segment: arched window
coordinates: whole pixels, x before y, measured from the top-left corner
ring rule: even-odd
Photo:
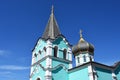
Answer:
[[[39,50],[38,53],[38,60],[42,59],[41,58],[41,50]]]
[[[56,45],[54,48],[54,57],[57,57],[58,47]]]
[[[44,47],[44,51],[46,52],[46,47]]]
[[[41,54],[41,50],[39,50],[39,54]]]
[[[37,57],[37,54],[35,52],[34,56]]]
[[[46,47],[43,48],[44,50],[43,58],[44,57],[46,56]]]
[[[38,80],[40,80],[40,78],[35,79]]]
[[[66,59],[67,50],[65,48],[63,51],[63,59]]]
[[[86,58],[84,54],[83,58],[84,62],[86,62]]]

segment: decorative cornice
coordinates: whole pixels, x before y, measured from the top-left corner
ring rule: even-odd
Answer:
[[[55,38],[55,39],[51,39],[47,38],[49,39],[45,39],[41,37],[39,37],[36,42],[36,43],[33,48],[32,51],[34,51],[35,47],[40,39],[46,42],[48,40],[52,41],[51,42],[55,41],[55,40],[60,37],[65,38],[65,40],[68,44],[69,48],[70,47],[74,46],[70,44],[64,35],[61,34],[56,37]]]
[[[118,67],[120,64],[120,62],[119,62],[115,65],[114,66],[110,66],[96,62],[89,62],[85,63],[79,66],[69,69],[68,71],[74,70],[81,67],[88,65],[91,65],[89,64],[93,65],[95,67],[100,67],[101,69],[101,67],[105,69],[107,69],[113,71],[117,68],[115,67]],[[91,64],[91,63],[92,63],[93,64]]]
[[[39,65],[38,66],[42,68],[43,72],[44,71],[48,70],[51,71],[58,69],[56,68],[63,67],[63,68],[67,73],[68,71],[68,69],[65,65],[61,64],[60,64],[52,68],[46,68],[39,63],[35,66]],[[34,74],[35,71],[36,73],[36,67],[31,74],[30,77],[31,78]]]
[[[47,58],[55,59],[60,61],[63,62],[72,63],[72,61],[66,60],[62,58],[50,56],[49,55],[41,59],[35,63],[30,66],[34,66],[39,63],[43,61]]]

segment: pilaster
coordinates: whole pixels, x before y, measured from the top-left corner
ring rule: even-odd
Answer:
[[[97,74],[93,66],[92,65],[91,63],[88,67],[88,70],[89,80],[97,80]]]
[[[45,76],[45,80],[52,80],[52,72],[48,69],[52,68],[52,59],[48,57],[46,59],[46,67]],[[51,56],[52,54],[52,44],[50,40],[47,41],[46,52],[46,56]]]
[[[117,80],[117,78],[114,72],[112,70],[112,78],[113,80]]]
[[[72,52],[70,48],[68,48],[68,52],[69,60],[72,61]],[[73,68],[72,67],[72,63],[69,64],[69,69]]]

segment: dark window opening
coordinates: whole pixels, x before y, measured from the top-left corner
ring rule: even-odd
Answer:
[[[57,57],[58,47],[56,45],[54,48],[54,57]]]
[[[46,47],[44,47],[44,51],[46,52]]]
[[[78,56],[77,59],[78,63],[80,63],[80,58]]]
[[[35,52],[34,56],[37,57],[37,54]]]
[[[85,63],[86,61],[86,59],[85,54],[83,57]]]
[[[39,54],[41,54],[41,50],[39,50]]]
[[[37,80],[40,80],[40,78],[37,78]]]
[[[63,59],[66,59],[67,50],[65,49],[64,48],[63,55]]]

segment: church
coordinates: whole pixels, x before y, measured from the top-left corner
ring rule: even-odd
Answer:
[[[80,31],[80,38],[76,45],[71,45],[66,38],[61,32],[58,25],[54,15],[54,10],[52,6],[50,17],[46,26],[45,30],[43,34],[38,40],[35,45],[32,51],[32,60],[30,74],[30,80],[120,80],[120,62],[115,63],[114,65],[110,66],[96,62],[94,60],[94,48],[93,44],[90,43],[85,40],[82,35],[82,31]],[[77,66],[73,67],[73,61],[72,57],[76,58],[75,59],[76,65]]]

